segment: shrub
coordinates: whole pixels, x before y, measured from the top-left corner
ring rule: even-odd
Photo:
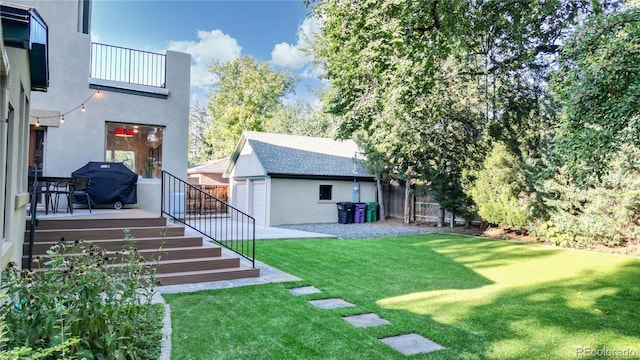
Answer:
[[[155,272],[143,265],[141,256],[135,247],[129,233],[125,233],[126,249],[111,255],[93,245],[81,241],[70,244],[62,242],[54,246],[47,252],[45,268],[38,271],[19,271],[12,263],[6,270],[2,287],[8,295],[7,301],[0,306],[0,312],[6,322],[5,347],[26,347],[38,350],[63,344],[69,338],[80,339],[71,345],[69,352],[78,358],[97,359],[145,359],[148,354],[159,353],[160,334],[158,330],[162,325],[149,326],[154,322],[161,323],[161,309],[149,306],[154,290]],[[156,340],[158,351],[137,348],[137,344],[143,344],[151,338]],[[125,258],[122,266],[112,266],[116,257]],[[140,329],[141,324],[151,329],[151,334],[144,329]],[[35,261],[44,261],[36,257]]]
[[[517,157],[509,152],[503,143],[495,143],[488,157],[484,161],[482,169],[476,173],[476,178],[468,191],[478,208],[478,213],[481,217],[489,222],[519,229],[529,224],[530,220],[529,214],[530,203],[529,198],[525,191],[526,187],[524,173],[521,163]]]
[[[640,238],[640,173],[630,166],[633,162],[630,158],[638,159],[639,150],[630,148],[617,156],[600,182],[589,187],[579,187],[571,181],[562,172],[544,183],[542,191],[546,194],[545,202],[549,209],[549,219],[536,226],[535,233],[543,237],[549,242],[557,245],[569,247],[590,247],[595,243],[599,243],[609,246],[618,246]]]

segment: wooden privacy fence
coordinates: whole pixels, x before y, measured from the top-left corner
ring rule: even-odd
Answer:
[[[440,212],[440,205],[428,195],[416,195],[411,190],[409,199],[410,207],[410,221],[424,223],[437,222]],[[396,186],[388,184],[384,185],[385,207],[386,216],[397,218],[404,218],[405,188],[402,186]],[[451,218],[451,212],[445,211],[445,222],[450,224]],[[463,218],[456,218],[456,222],[464,222]]]
[[[207,201],[204,195],[194,189],[187,188],[186,210],[189,215],[198,214],[226,213],[227,210],[225,205],[223,205],[219,202],[211,201]],[[225,203],[228,203],[228,185],[193,185],[196,187],[215,197]]]

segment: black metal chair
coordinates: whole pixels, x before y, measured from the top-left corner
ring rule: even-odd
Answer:
[[[71,202],[70,201],[71,207],[71,213],[73,213],[73,198],[76,196],[82,196],[86,197],[87,203],[90,212],[90,214],[92,210],[91,205],[91,201],[89,193],[87,191],[90,183],[90,179],[86,177],[77,177],[73,178],[72,187],[69,198],[70,198]]]
[[[73,198],[76,196],[82,196],[86,197],[87,202],[90,213],[92,212],[90,195],[87,191],[91,179],[84,177],[76,177],[68,181],[56,183],[55,189],[56,187],[55,194],[56,198],[54,204],[54,212],[58,212],[59,200],[60,195],[66,196],[67,204],[67,209],[72,215],[74,210],[73,203]]]

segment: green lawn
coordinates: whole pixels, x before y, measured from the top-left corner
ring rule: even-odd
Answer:
[[[417,359],[538,359],[575,358],[579,349],[635,352],[635,357],[640,357],[640,259],[589,252],[546,248],[539,246],[455,235],[431,234],[405,237],[359,240],[301,240],[261,241],[256,244],[259,260],[302,278],[302,282],[275,284],[166,296],[172,310],[173,338],[173,359],[401,359],[407,358],[381,342],[379,338],[415,332],[444,346],[446,350],[410,357]],[[373,312],[390,321],[391,325],[369,328],[354,328],[340,316]],[[318,309],[308,304],[307,300],[340,296],[357,307],[329,310]],[[298,297],[291,295],[287,288],[311,284],[322,290],[321,294]]]

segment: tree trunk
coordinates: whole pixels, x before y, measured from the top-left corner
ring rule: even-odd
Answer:
[[[379,206],[379,217],[380,221],[384,221],[386,218],[384,202],[384,194],[383,189],[382,182],[378,177],[377,182],[377,187]]]
[[[471,228],[471,220],[472,222],[471,218],[466,218],[465,221],[465,229],[467,229]]]
[[[404,211],[404,222],[405,224],[409,224],[411,219],[410,218],[411,210],[410,195],[410,189],[411,180],[409,176],[408,175],[405,184],[405,190]]]
[[[452,228],[453,229],[455,225],[455,215],[456,214],[452,213],[451,214],[450,228]]]
[[[439,228],[443,228],[445,225],[445,209],[441,207],[439,209],[439,214],[437,222],[437,227]]]

